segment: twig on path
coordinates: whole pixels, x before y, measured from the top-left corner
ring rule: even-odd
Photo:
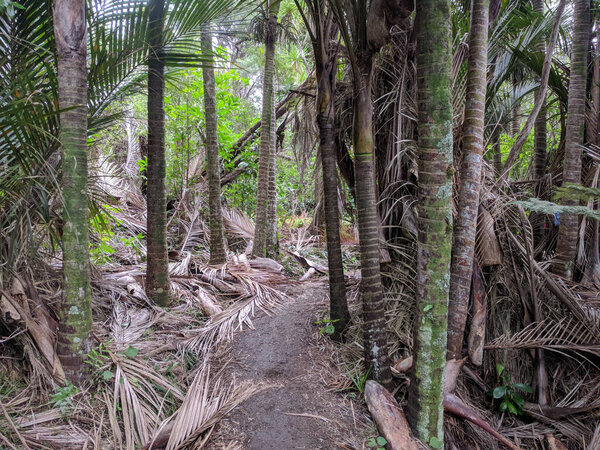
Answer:
[[[311,414],[303,413],[284,413],[285,415],[292,416],[296,416],[305,417],[323,420],[325,422],[329,422],[332,420],[325,418],[326,417]]]

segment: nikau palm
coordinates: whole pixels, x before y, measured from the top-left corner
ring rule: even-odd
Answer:
[[[91,331],[92,327],[88,219],[87,186],[88,180],[87,145],[87,25],[84,0],[55,0],[53,10],[55,40],[58,59],[58,98],[60,109],[60,136],[62,147],[62,174],[63,224],[62,240],[63,244],[63,294],[61,304],[57,351],[68,379],[79,384],[86,378],[83,363],[91,347]]]
[[[337,20],[348,52],[352,74],[352,85],[354,90],[353,107],[353,126],[352,139],[354,147],[355,182],[361,268],[360,295],[363,307],[363,330],[365,345],[365,357],[373,378],[385,386],[391,382],[380,264],[380,224],[377,212],[377,196],[375,186],[372,83],[374,60],[377,52],[389,39],[389,31],[393,25],[400,23],[409,15],[413,8],[412,1],[402,1],[394,5],[383,2],[372,2],[367,9],[366,2],[355,3],[347,12],[340,0],[330,0],[330,4]]]
[[[275,0],[267,4],[267,13],[268,17],[266,25],[265,42],[265,61],[263,77],[263,89],[261,129],[258,175],[256,223],[252,252],[253,257],[266,257],[269,232],[269,227],[274,225],[269,223],[269,199],[270,177],[274,175],[274,165],[275,159],[272,153],[276,152],[275,145],[275,131],[274,78],[275,45],[276,37],[277,19],[280,2]]]
[[[330,317],[335,328],[337,338],[341,335],[348,325],[350,318],[347,301],[340,237],[340,227],[338,201],[338,177],[336,163],[337,153],[334,134],[336,77],[338,66],[337,45],[335,41],[338,31],[333,20],[333,15],[324,0],[316,0],[311,2],[308,10],[314,24],[313,28],[304,14],[305,22],[310,34],[313,47],[317,85],[317,94],[316,101],[317,115],[316,119],[319,132],[319,154],[322,165],[322,176],[325,217],[327,252],[329,273]],[[302,7],[296,2],[299,11],[303,12]]]
[[[148,5],[149,11],[148,40],[150,47],[150,55],[148,63],[148,158],[147,171],[148,175],[147,202],[148,207],[147,218],[147,258],[146,291],[149,298],[159,305],[164,306],[169,305],[169,288],[166,228],[167,220],[165,180],[166,174],[166,167],[164,133],[164,70],[163,29],[165,14],[164,0],[150,0]]]
[[[221,205],[221,188],[217,120],[217,112],[215,78],[213,65],[214,63],[212,43],[209,27],[205,26],[202,36],[202,47],[206,60],[203,69],[205,119],[206,129],[206,152],[208,187],[209,191],[210,259],[210,264],[223,264],[226,260],[226,256]]]
[[[574,0],[574,27],[571,58],[569,90],[563,171],[563,186],[570,183],[581,184],[582,157],[582,150],[584,142],[587,69],[590,26],[590,2],[585,0]],[[577,242],[579,227],[579,217],[574,214],[561,214],[555,261],[553,268],[553,272],[569,279],[573,278]],[[565,200],[563,204],[568,206],[579,205],[577,201]]]
[[[413,374],[409,391],[408,416],[418,437],[431,445],[443,441],[443,393],[446,356],[447,316],[450,276],[449,272],[452,240],[452,157],[453,151],[451,90],[451,25],[449,0],[421,0],[416,3],[417,57],[418,144],[419,164],[418,195],[417,314],[414,339],[414,355]],[[479,120],[472,125],[478,126]]]
[[[472,274],[476,230],[479,207],[479,194],[481,185],[482,155],[484,136],[485,100],[487,81],[487,51],[489,16],[489,0],[473,0],[471,16],[471,27],[469,35],[469,53],[467,79],[462,162],[460,174],[460,184],[458,192],[458,209],[454,227],[454,241],[452,252],[448,320],[448,357],[459,359],[461,355],[464,331],[466,323]]]
[[[254,256],[277,256],[276,200],[294,210],[320,202],[326,230],[330,312],[321,331],[352,339],[340,235],[350,234],[340,222],[341,202],[359,231],[361,276],[355,311],[363,312],[363,338],[349,344],[365,351],[354,355],[356,385],[359,371],[391,386],[390,357],[402,359],[393,370],[411,365],[407,413],[414,435],[431,448],[495,447],[494,439],[513,449],[518,447],[481,418],[475,421],[490,433],[473,435],[465,422],[479,415],[466,405],[474,403],[496,419],[508,418],[524,447],[536,447],[560,439],[567,448],[597,448],[599,436],[589,398],[600,373],[588,361],[599,356],[596,296],[600,283],[599,229],[595,187],[600,184],[597,143],[600,66],[594,35],[600,12],[590,1],[574,0],[574,18],[560,23],[567,0],[550,2],[556,14],[544,14],[545,1],[447,0],[295,0],[299,12],[313,46],[313,68],[305,45],[279,49],[283,60],[302,58],[308,79],[274,108],[275,85],[287,86],[291,70],[284,64],[274,73],[276,27],[289,25],[276,0],[267,3],[262,120],[257,123],[253,87],[239,79],[238,65],[262,49],[248,40],[235,41],[231,65],[215,74],[212,44],[218,40],[225,52],[232,48],[232,28],[237,19],[218,21],[238,0],[17,0],[0,0],[0,309],[0,376],[9,375],[0,395],[6,426],[0,440],[16,447],[136,447],[185,445],[209,439],[199,415],[191,423],[184,412],[207,411],[200,396],[216,398],[219,383],[208,375],[196,384],[181,371],[169,381],[164,369],[177,350],[207,356],[238,327],[251,326],[252,310],[270,309],[286,299],[276,291],[281,284],[293,294],[314,288],[312,283],[287,283],[274,261],[247,261],[240,255],[227,265],[224,229],[250,240],[252,224],[227,208],[256,185],[250,147],[262,125]],[[122,119],[143,107],[148,87],[149,186],[147,211],[133,184],[107,173],[105,165],[122,162],[127,146],[126,174],[138,178],[137,140],[144,127],[122,129]],[[106,407],[111,420],[98,422],[97,433],[87,433],[89,402],[60,400],[74,388],[53,385],[64,381],[62,367],[69,382],[86,382],[87,367],[99,369],[100,383]],[[207,216],[178,196],[192,166],[182,155],[197,149],[193,167],[197,166],[202,145],[206,151]],[[393,425],[404,424],[395,399],[406,395],[401,389],[376,403],[367,388],[364,395],[381,434],[393,448],[416,448],[406,425],[398,442],[388,433],[376,407],[398,414]],[[188,90],[182,103],[180,67],[202,68],[204,95]],[[490,385],[497,403],[458,384],[459,399],[452,382],[465,373]],[[562,182],[566,192],[589,197],[587,208],[577,198],[558,206],[550,201],[552,181]],[[147,213],[147,295],[152,304],[144,304],[142,222]],[[271,340],[291,336],[288,330],[256,327],[246,342],[267,331]],[[220,191],[219,168],[245,174]],[[466,330],[471,360],[478,367],[460,371]],[[169,279],[168,241],[187,250],[181,259],[175,251]],[[54,402],[50,423],[45,424],[38,399]],[[280,190],[275,190],[276,133],[280,157]],[[228,157],[220,161],[219,146],[237,139]],[[94,335],[101,349],[92,348],[91,288],[94,292]],[[453,415],[453,432],[444,436],[444,413]],[[309,248],[301,229],[291,246]],[[321,273],[327,268],[306,258],[302,263]],[[513,124],[518,135],[512,147],[506,143]],[[527,401],[510,403],[515,387]],[[185,110],[186,126],[180,126],[178,106]],[[305,362],[304,355],[286,354],[290,361]],[[538,434],[549,427],[561,431],[554,436]],[[306,182],[315,157],[314,184]],[[175,208],[167,225],[167,199]],[[68,421],[53,414],[67,407]],[[551,406],[567,401],[582,408]],[[183,246],[176,231],[187,230]],[[276,118],[289,114],[276,130]],[[31,397],[31,409],[18,400]],[[241,252],[241,238],[231,248]],[[280,193],[294,191],[291,201]],[[53,260],[63,260],[58,272]]]

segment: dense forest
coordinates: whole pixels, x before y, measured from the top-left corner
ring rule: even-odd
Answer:
[[[600,3],[592,0],[143,0],[0,0],[0,449],[292,449],[600,449]]]

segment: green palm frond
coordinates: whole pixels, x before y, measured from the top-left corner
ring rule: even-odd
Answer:
[[[48,0],[28,0],[10,16],[7,11],[0,13],[0,212],[0,242],[12,242],[0,248],[3,263],[11,268],[30,246],[32,251],[40,242],[40,231],[51,234],[51,242],[59,242],[60,221],[59,217],[60,193],[58,180],[60,176],[58,103],[57,98],[56,62],[52,16],[52,2]],[[121,118],[122,112],[107,112],[108,106],[143,89],[147,75],[146,62],[148,57],[147,28],[147,0],[87,0],[89,44],[88,55],[88,134],[92,136]],[[202,65],[203,61],[199,46],[199,38],[202,24],[244,14],[244,0],[211,0],[200,2],[192,2],[185,0],[166,0],[167,10],[163,56],[167,65],[172,68]],[[92,210],[100,209],[92,205]]]

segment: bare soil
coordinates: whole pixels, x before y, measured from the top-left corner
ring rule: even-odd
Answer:
[[[289,301],[270,315],[261,313],[254,321],[255,329],[237,333],[225,357],[234,361],[226,370],[237,380],[253,380],[270,383],[273,387],[260,392],[236,408],[220,426],[212,440],[212,448],[241,448],[249,450],[284,449],[362,449],[369,435],[373,435],[374,428],[368,417],[363,404],[352,399],[348,392],[337,392],[327,387],[324,380],[339,377],[343,369],[331,363],[331,352],[334,347],[326,342],[327,338],[319,335],[319,327],[313,322],[322,317],[328,306],[328,293],[326,284],[322,282],[309,282],[290,287],[288,291]]]

